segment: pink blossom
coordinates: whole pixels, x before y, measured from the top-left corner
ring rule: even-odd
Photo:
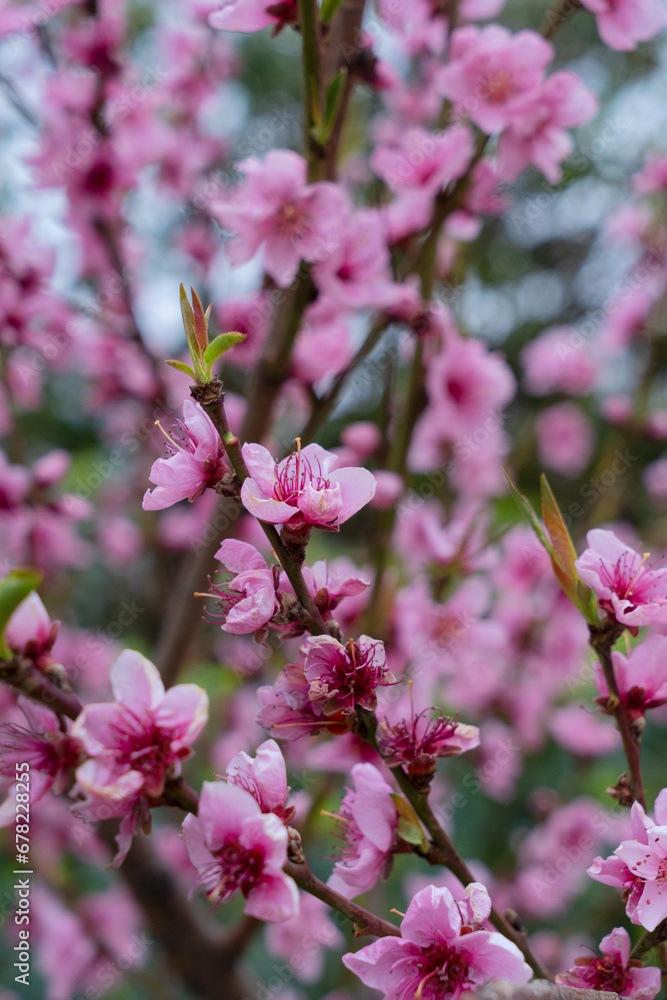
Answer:
[[[330,379],[347,368],[354,353],[347,324],[338,320],[333,320],[326,322],[311,322],[297,334],[292,362],[292,368],[294,376],[310,386],[325,378]]]
[[[561,180],[561,164],[572,151],[573,143],[566,129],[587,124],[596,114],[598,105],[595,97],[574,73],[556,72],[534,90],[519,98],[513,103],[510,121],[500,140],[498,153],[500,172],[505,179],[512,180],[529,164],[534,164],[553,185]]]
[[[210,901],[217,903],[228,902],[239,889],[246,899],[245,912],[261,920],[278,921],[289,919],[298,912],[299,896],[296,883],[281,871],[287,859],[288,832],[282,821],[271,813],[262,813],[258,802],[247,790],[230,783],[204,781],[197,816],[188,815],[183,824],[183,833],[191,861],[199,874],[193,889],[201,885]]]
[[[274,740],[267,740],[258,747],[255,759],[242,751],[231,760],[226,769],[226,777],[228,782],[246,790],[256,799],[263,814],[273,812],[286,823],[290,822],[294,815],[294,808],[286,806],[290,790],[287,784],[285,763],[282,753]]]
[[[490,352],[479,340],[458,338],[449,340],[442,352],[428,365],[427,378],[427,388],[432,409],[422,420],[437,423],[442,439],[454,440],[462,434],[476,430],[491,416],[511,399],[515,390],[515,381],[511,371],[501,355]]]
[[[439,133],[432,133],[418,126],[399,132],[393,145],[380,145],[371,156],[371,166],[394,192],[416,189],[431,197],[445,186],[464,174],[473,156],[473,141],[470,129],[460,125],[455,125]]]
[[[158,510],[166,508],[186,498],[191,502],[199,498],[209,487],[214,488],[229,470],[225,457],[225,453],[217,431],[207,414],[193,400],[185,399],[183,406],[184,421],[177,421],[179,432],[184,435],[182,444],[174,437],[168,437],[170,456],[166,459],[158,459],[151,468],[150,477],[156,488],[145,492],[142,505],[145,510]]]
[[[219,599],[217,603],[221,609],[224,622],[221,627],[224,631],[234,634],[249,634],[265,626],[280,608],[276,598],[276,579],[273,571],[255,547],[245,542],[233,539],[225,539],[215,557],[236,575],[223,587],[212,585],[212,591]]]
[[[371,889],[382,875],[387,875],[397,832],[398,816],[396,805],[391,797],[393,792],[376,767],[369,763],[363,763],[352,766],[351,774],[354,784],[354,790],[346,790],[338,817],[343,846],[342,857],[337,862],[327,884],[348,898],[352,898]]]
[[[101,810],[104,814],[124,817],[120,833],[118,863],[124,858],[137,827],[149,820],[148,808],[162,797],[166,780],[180,775],[181,761],[192,754],[190,747],[208,719],[208,695],[195,684],[179,684],[166,692],[156,667],[137,652],[125,649],[111,668],[111,684],[115,703],[87,705],[75,721],[71,734],[82,743],[90,758],[76,770],[77,791],[86,797],[77,808],[81,815],[95,819]]]
[[[611,818],[595,800],[581,796],[553,810],[545,821],[530,831],[523,841],[519,853],[520,871],[516,881],[517,905],[531,914],[542,918],[563,912],[581,890],[591,853],[614,835]],[[561,863],[560,858],[566,859],[567,864]]]
[[[344,645],[330,635],[310,637],[299,649],[304,659],[304,673],[309,685],[309,699],[324,716],[353,714],[356,705],[373,711],[377,704],[376,688],[394,683],[394,679],[387,667],[384,644],[365,635],[360,636],[357,640],[350,640]]]
[[[556,976],[556,982],[575,988],[610,992],[640,1000],[652,1000],[661,988],[661,974],[660,969],[653,967],[644,968],[642,961],[630,960],[630,938],[626,928],[614,928],[610,934],[604,937],[600,943],[601,959],[594,955],[575,959],[575,966],[567,971]]]
[[[250,476],[244,481],[240,497],[247,510],[259,519],[274,524],[283,523],[292,531],[302,531],[313,525],[332,532],[371,500],[375,492],[375,479],[368,470],[361,468],[336,469],[337,457],[316,444],[310,444],[277,464],[262,445],[244,444],[243,454]]]
[[[478,929],[492,909],[487,891],[481,884],[474,883],[466,888],[471,904],[463,914],[448,889],[430,886],[415,894],[401,923],[401,937],[384,937],[357,952],[344,955],[343,962],[364,984],[382,992],[388,1000],[402,1000],[415,996],[428,1000],[454,1000],[492,978],[506,979],[519,983],[528,982],[532,973],[516,945],[500,934]]]
[[[614,672],[621,700],[633,721],[644,716],[646,710],[667,703],[667,636],[653,634],[632,650],[628,658],[616,650],[612,654]],[[600,664],[596,662],[593,668],[593,679],[600,696],[596,701],[605,708],[608,704],[609,696],[607,684]]]
[[[323,255],[313,269],[313,279],[323,298],[335,309],[387,308],[400,301],[405,288],[392,282],[389,253],[381,214],[371,209],[359,209],[346,219],[343,231],[337,238],[329,254]]]
[[[655,818],[660,825],[654,825],[638,802],[633,805],[631,818],[633,839],[623,841],[606,861],[598,856],[587,871],[591,877],[606,884],[623,888],[627,914],[632,921],[652,932],[667,915],[667,832],[667,790],[663,789],[655,801]]]
[[[619,744],[619,734],[612,720],[590,713],[586,706],[573,704],[556,709],[553,713],[549,722],[549,729],[555,739],[568,753],[585,758],[604,756],[615,751]]]
[[[25,772],[25,764],[30,765],[26,780],[31,804],[37,803],[51,788],[57,794],[61,794],[67,789],[71,776],[71,770],[77,766],[85,755],[81,743],[70,735],[69,728],[63,732],[57,715],[46,707],[23,696],[19,696],[19,706],[25,715],[29,728],[10,723],[0,726],[0,786],[8,788],[8,797],[0,808],[0,827],[14,822],[16,818],[16,782],[21,780],[19,775]]]
[[[524,371],[524,380],[528,391],[534,395],[546,395],[553,392],[564,392],[570,395],[582,395],[588,392],[595,383],[597,374],[597,364],[586,348],[582,335],[573,327],[553,327],[546,330],[524,347],[521,353],[521,361]]]
[[[563,402],[543,410],[535,419],[534,425],[540,463],[544,467],[553,469],[568,477],[575,477],[586,469],[591,459],[595,442],[593,426],[580,407],[571,402]]]
[[[639,42],[647,41],[659,34],[667,22],[667,17],[661,0],[582,0],[582,5],[595,14],[599,33],[603,41],[613,49],[624,51],[634,50]]]
[[[383,644],[366,636],[362,636],[343,645],[331,636],[316,636],[307,640],[300,649],[301,660],[286,666],[272,686],[259,687],[257,694],[262,706],[257,720],[268,729],[273,729],[279,738],[294,739],[325,728],[331,732],[345,732],[353,721],[355,707],[359,705],[372,710],[376,705],[376,687],[394,683],[393,677],[386,668],[386,656]]]
[[[506,29],[497,25],[491,25],[481,29],[469,26],[455,30],[451,38],[450,63],[440,70],[437,80],[440,93],[454,102],[459,113],[466,115],[485,132],[491,133],[505,127],[512,119],[516,101],[540,84],[546,67],[553,57],[553,46],[534,32],[525,30],[513,35]]]
[[[647,565],[648,553],[641,557],[638,552],[625,545],[610,531],[595,529],[587,533],[588,547],[575,563],[579,575],[597,594],[601,608],[616,618],[618,622],[633,628],[652,623],[667,623],[667,579],[663,579],[667,573],[667,569],[656,569]]]
[[[60,622],[51,622],[49,615],[38,594],[33,591],[21,602],[11,616],[5,628],[4,639],[11,650],[16,654],[32,661],[38,669],[45,670],[55,662],[51,652],[57,638]]]
[[[414,778],[432,775],[435,768],[437,758],[455,756],[479,746],[479,729],[474,726],[466,725],[444,715],[441,709],[427,708],[415,716],[413,711],[409,720],[404,719],[392,725],[385,718],[380,722],[377,732],[378,744],[388,767],[403,766]]]
[[[224,0],[221,9],[209,14],[209,22],[212,27],[229,31],[240,32],[253,32],[261,30],[267,27],[273,27],[276,33],[286,25],[294,22],[297,18],[297,0],[283,0],[273,3],[268,0]]]
[[[309,185],[307,181],[307,163],[300,155],[288,150],[271,150],[263,162],[252,156],[235,166],[245,176],[245,184],[227,199],[215,202],[211,209],[223,228],[237,236],[228,246],[229,258],[237,265],[247,262],[264,246],[264,265],[267,272],[279,285],[286,288],[293,280],[302,259],[312,262],[325,259],[337,245],[341,227],[347,214],[347,203],[340,189],[333,183],[325,182]]]

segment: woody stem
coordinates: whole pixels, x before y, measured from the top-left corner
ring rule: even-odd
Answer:
[[[391,770],[398,785],[431,837],[432,842],[428,851],[423,855],[429,863],[443,865],[451,871],[464,886],[476,881],[474,876],[440,824],[432,809],[428,799],[428,790],[419,789],[413,784],[408,775],[400,766]],[[528,944],[525,930],[515,926],[493,907],[489,919],[496,929],[515,944],[522,953],[526,961],[538,977],[549,980],[553,978],[532,953]],[[365,730],[365,738],[380,754],[375,735],[378,721],[373,713],[359,709],[357,711]]]
[[[298,862],[288,860],[282,868],[297,884],[301,889],[313,895],[352,920],[357,927],[356,936],[367,934],[380,937],[387,936],[400,936],[400,929],[393,924],[379,917],[343,896],[325,884],[313,874],[304,858]]]
[[[641,730],[632,724],[626,707],[621,698],[617,682],[615,676],[611,651],[614,644],[623,632],[623,626],[615,625],[611,626],[589,626],[590,634],[590,644],[599,659],[609,694],[608,706],[614,717],[621,737],[629,771],[633,799],[645,807],[645,798],[641,770]]]

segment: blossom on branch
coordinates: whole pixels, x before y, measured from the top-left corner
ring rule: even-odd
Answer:
[[[379,878],[388,874],[392,856],[392,849],[397,841],[398,811],[392,797],[392,789],[375,766],[369,763],[354,765],[351,772],[355,790],[347,789],[339,813],[335,815],[338,820],[343,845],[342,856],[337,862],[327,884],[346,897],[353,898],[373,888]]]
[[[630,959],[630,939],[627,931],[623,928],[614,928],[610,934],[604,937],[600,943],[601,958],[596,955],[586,956],[575,959],[575,965],[565,973],[561,973],[556,976],[557,983],[576,988],[616,993],[620,996],[631,997],[641,1000],[653,1000],[661,986],[661,970],[655,967],[644,968],[641,961]]]
[[[242,450],[249,474],[242,487],[241,498],[246,509],[260,520],[275,524],[284,524],[292,532],[303,532],[314,526],[330,531],[338,531],[339,527],[374,497],[376,486],[372,473],[363,468],[336,468],[337,456],[316,444],[311,444],[293,453],[277,464],[265,447],[255,444],[245,444]]]
[[[527,982],[531,976],[531,970],[516,945],[499,933],[482,930],[481,926],[490,914],[491,902],[485,887],[478,883],[467,886],[469,906],[457,904],[448,889],[429,886],[415,894],[401,923],[401,937],[384,937],[357,952],[344,955],[343,962],[364,984],[382,992],[387,1000],[406,1000],[415,996],[420,1000],[453,1000],[495,977],[519,983]]]
[[[575,563],[579,576],[597,595],[601,608],[620,623],[632,628],[650,624],[667,624],[667,568],[657,569],[646,563],[651,553],[641,554],[622,543],[610,530],[594,529],[587,533],[588,547]]]
[[[263,813],[256,799],[247,790],[230,783],[204,781],[197,816],[189,814],[183,822],[183,834],[192,863],[199,873],[193,889],[201,885],[212,903],[228,902],[239,889],[246,899],[245,912],[262,920],[279,921],[288,919],[298,913],[299,897],[296,883],[281,871],[287,859],[288,832],[282,821],[272,813]]]
[[[161,510],[187,498],[191,503],[200,497],[207,488],[214,488],[230,470],[218,432],[208,416],[193,400],[185,399],[183,406],[183,421],[177,421],[178,433],[183,435],[181,441],[168,434],[170,457],[156,460],[151,468],[150,479],[156,488],[145,492],[142,505],[144,510]]]
[[[92,820],[113,816],[123,817],[120,829],[117,865],[124,859],[135,832],[150,821],[149,807],[160,802],[168,778],[179,777],[182,761],[192,754],[191,746],[208,719],[208,694],[195,684],[180,684],[166,691],[156,667],[138,652],[125,649],[111,668],[111,684],[115,703],[87,705],[75,721],[71,734],[80,741],[90,758],[77,769],[75,791],[85,797],[76,807],[79,814]]]
[[[313,636],[300,647],[301,659],[293,664],[288,664],[272,686],[259,687],[257,694],[262,705],[257,720],[281,738],[294,739],[326,729],[330,732],[345,732],[352,724],[356,706],[373,711],[377,704],[376,687],[395,684],[393,675],[387,669],[384,643],[364,635],[343,645],[331,636]]]

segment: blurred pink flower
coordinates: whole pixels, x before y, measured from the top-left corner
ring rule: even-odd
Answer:
[[[568,477],[575,477],[586,469],[591,459],[595,441],[593,425],[583,411],[574,403],[567,401],[547,408],[537,415],[534,422],[540,465],[556,471]]]
[[[456,29],[451,36],[450,62],[438,72],[437,83],[440,93],[454,102],[458,113],[467,116],[484,131],[490,134],[507,126],[512,121],[517,101],[541,83],[545,68],[553,57],[553,46],[533,31],[525,30],[513,35],[505,27],[490,25],[483,28],[468,26]]]
[[[514,180],[525,167],[532,163],[540,170],[551,184],[558,184],[562,176],[561,164],[573,150],[573,142],[566,129],[586,125],[595,115],[599,106],[595,95],[584,86],[579,77],[571,72],[556,72],[534,90],[515,100],[510,121],[500,140],[498,155],[500,172],[504,179]]]
[[[612,48],[622,51],[630,51],[635,49],[638,43],[650,40],[660,33],[667,22],[667,17],[661,0],[582,0],[582,4],[595,15],[600,36],[604,42]]]
[[[237,265],[247,262],[264,246],[264,267],[278,285],[286,288],[295,278],[301,259],[312,262],[325,259],[337,245],[347,212],[347,202],[340,188],[330,182],[307,184],[307,162],[298,154],[289,150],[271,150],[263,161],[251,157],[234,165],[245,176],[245,183],[227,198],[213,202],[212,212],[224,229],[236,235],[227,248],[230,260]]]
[[[209,16],[209,23],[214,28],[237,32],[253,32],[261,30],[267,27],[274,27],[274,34],[281,30],[284,26],[297,21],[297,0],[280,0],[274,3],[269,0],[224,0],[220,10],[212,12]]]

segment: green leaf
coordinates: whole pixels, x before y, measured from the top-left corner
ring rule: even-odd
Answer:
[[[519,509],[524,516],[529,521],[539,540],[551,557],[553,554],[553,548],[548,539],[543,526],[530,502],[518,489],[510,477],[506,470],[504,470],[505,477],[512,495]]]
[[[333,128],[338,115],[345,90],[348,72],[346,67],[342,67],[332,80],[327,88],[325,102],[325,127],[328,131],[327,140]]]
[[[419,845],[423,843],[425,839],[418,818],[411,805],[401,796],[396,793],[391,795],[398,813],[398,817],[397,831],[400,837],[408,843],[415,845]]]
[[[204,354],[204,360],[207,366],[209,372],[214,362],[223,354],[239,343],[246,339],[246,335],[236,332],[230,332],[217,336],[208,346]]]
[[[327,23],[331,21],[338,9],[344,0],[323,0],[320,12],[320,18],[323,23]]]
[[[166,363],[172,367],[186,374],[193,379],[196,378],[194,370],[191,367],[184,363],[176,360],[167,360]]]
[[[11,616],[21,602],[42,583],[43,575],[40,571],[29,569],[17,569],[12,571],[0,581],[0,657],[7,659],[11,654],[4,642],[4,631]]]

